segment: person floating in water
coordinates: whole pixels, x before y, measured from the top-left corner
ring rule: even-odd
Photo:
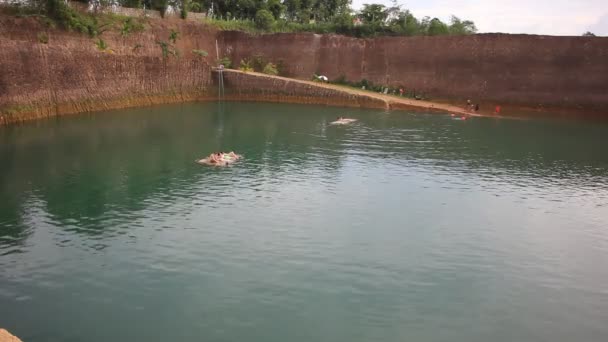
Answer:
[[[343,125],[352,123],[358,120],[356,119],[350,118],[346,118],[342,116],[338,116],[340,117],[337,117],[336,121],[331,122],[330,124],[335,125]]]
[[[208,157],[195,161],[200,164],[218,166],[225,166],[235,162],[242,157],[232,151],[228,153],[222,152],[211,153]]]

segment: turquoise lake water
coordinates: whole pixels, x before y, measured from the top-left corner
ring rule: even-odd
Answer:
[[[608,341],[608,124],[597,122],[477,119],[458,121],[445,115],[348,109],[317,106],[241,103],[162,106],[65,117],[0,129],[0,325],[27,341],[164,341],[329,342],[408,341],[419,342]],[[245,159],[227,168],[201,167],[193,161],[219,149],[243,154]],[[339,115],[357,118],[359,122],[346,126],[328,125]]]

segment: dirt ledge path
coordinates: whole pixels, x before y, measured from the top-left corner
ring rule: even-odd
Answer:
[[[224,73],[236,73],[271,79],[274,79],[303,84],[319,88],[330,89],[356,96],[372,98],[383,101],[386,105],[386,109],[392,109],[396,110],[403,109],[409,109],[449,113],[472,116],[485,116],[482,114],[470,112],[461,107],[447,104],[406,98],[402,98],[395,96],[382,94],[370,91],[361,90],[345,86],[326,83],[309,81],[270,75],[254,72],[247,72],[231,69],[224,69]]]

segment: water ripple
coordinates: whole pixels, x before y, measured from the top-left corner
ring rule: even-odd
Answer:
[[[604,316],[608,309],[608,273],[602,265],[608,263],[608,155],[595,151],[606,143],[608,127],[578,123],[499,121],[480,119],[453,121],[448,116],[376,112],[317,107],[231,103],[224,112],[211,110],[209,103],[104,113],[104,119],[84,118],[19,128],[0,147],[0,317],[28,341],[59,340],[106,340],[112,337],[98,329],[100,320],[115,332],[136,340],[175,340],[333,341],[564,340],[608,339]],[[228,168],[204,168],[191,160],[216,150],[236,150],[246,157]],[[326,124],[339,114],[359,118],[356,125],[337,127]]]

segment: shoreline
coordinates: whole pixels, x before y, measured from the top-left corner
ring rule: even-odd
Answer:
[[[309,104],[349,108],[361,108],[440,113],[474,117],[486,117],[506,119],[522,119],[532,117],[543,117],[543,113],[552,113],[548,111],[537,111],[532,115],[499,115],[483,111],[471,112],[461,107],[447,103],[413,99],[378,93],[335,84],[310,81],[224,68],[225,95],[223,101],[244,101],[278,103]],[[107,99],[89,99],[59,103],[25,104],[0,108],[0,126],[4,126],[37,120],[107,110],[114,110],[176,103],[205,102],[217,101],[218,71],[212,68],[210,78],[214,79],[210,87],[196,90],[179,90],[154,94],[135,94]],[[576,111],[572,110],[570,116],[577,117]],[[555,117],[553,114],[546,117]]]
[[[431,112],[452,113],[471,116],[481,116],[477,114],[468,112],[455,106],[432,102],[407,99],[401,99],[386,95],[334,85],[294,79],[257,73],[228,69],[223,71],[227,82],[225,101],[245,101],[279,103],[311,104],[350,108],[361,108]],[[25,110],[11,112],[12,107],[0,108],[0,126],[4,126],[37,120],[99,111],[121,109],[176,103],[201,102],[218,101],[216,88],[197,91],[188,91],[159,94],[149,94],[145,95],[137,94],[114,99],[102,100],[87,99],[82,101],[73,101],[62,103],[28,104],[21,106]],[[291,86],[291,92],[284,89]]]

